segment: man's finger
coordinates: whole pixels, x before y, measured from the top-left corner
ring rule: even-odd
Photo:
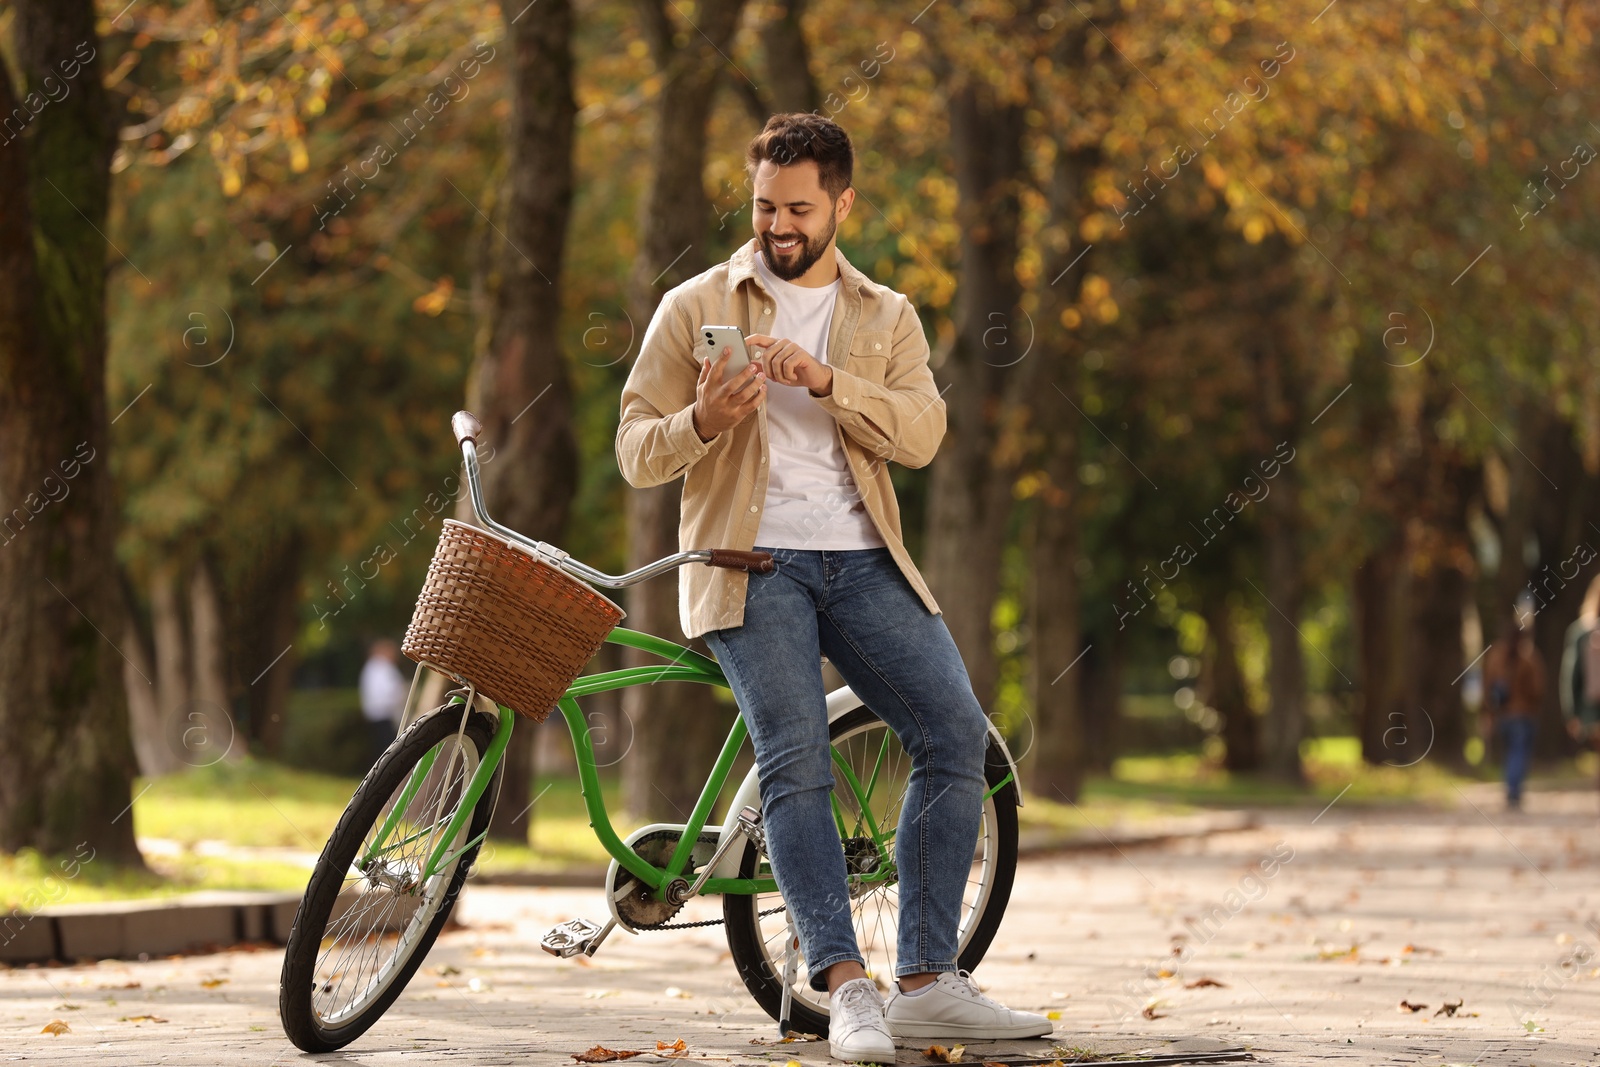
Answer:
[[[735,380],[734,394],[742,398],[742,394],[753,385],[757,384],[762,376],[758,365],[752,363]]]
[[[753,392],[750,398],[741,405],[742,412],[740,417],[743,418],[758,407],[765,392],[765,383],[761,382]]]

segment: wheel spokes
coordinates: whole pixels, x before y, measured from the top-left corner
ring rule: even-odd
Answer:
[[[409,775],[400,782],[366,834],[344,874],[332,918],[320,939],[322,948],[313,971],[312,1009],[326,1026],[355,1015],[387,987],[434,916],[460,859],[447,864],[430,879],[422,880],[430,854],[458,806],[478,761],[475,745],[458,734],[441,741],[418,762],[429,764],[419,785]],[[468,828],[463,826],[457,836],[464,837]]]

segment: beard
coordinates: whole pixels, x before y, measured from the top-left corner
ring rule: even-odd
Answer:
[[[769,230],[759,236],[765,261],[768,268],[775,276],[786,281],[792,281],[806,273],[821,258],[836,233],[837,219],[830,215],[828,229],[816,238],[808,241],[801,234],[787,235],[800,237],[800,245],[790,253],[780,255],[774,247],[773,233]]]

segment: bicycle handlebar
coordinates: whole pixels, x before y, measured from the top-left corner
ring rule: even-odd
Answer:
[[[482,425],[480,420],[470,412],[464,410],[454,413],[451,422],[453,431],[459,445],[471,441],[475,443],[476,439],[482,432]]]
[[[663,558],[631,572],[615,576],[597,570],[575,559],[559,548],[530,538],[493,520],[488,513],[484,499],[476,450],[476,440],[483,430],[481,422],[470,412],[462,410],[453,415],[452,428],[462,453],[474,512],[486,528],[527,549],[546,562],[579,579],[608,588],[622,588],[633,585],[686,564],[698,562],[711,566],[745,570],[754,573],[770,573],[777,568],[769,553],[727,549],[691,550]]]

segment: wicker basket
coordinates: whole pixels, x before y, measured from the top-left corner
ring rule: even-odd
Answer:
[[[546,719],[563,693],[601,646],[606,636],[624,616],[622,609],[592,588],[495,535],[461,522],[446,520],[402,647],[407,656],[475,686],[479,692],[537,722]]]

